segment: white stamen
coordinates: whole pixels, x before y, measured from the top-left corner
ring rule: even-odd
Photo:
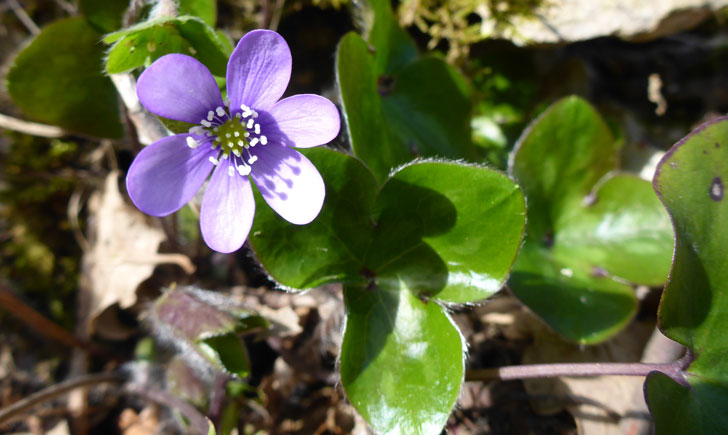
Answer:
[[[249,129],[253,128],[254,122],[253,118],[249,119],[247,123],[246,128]]]
[[[207,115],[207,119],[208,121],[212,121],[214,118],[214,113],[213,111],[209,111]]]
[[[218,132],[219,128],[220,127],[214,127],[213,131],[216,132]]]
[[[226,138],[230,138],[231,136],[231,134],[230,133],[226,133],[225,136]]]
[[[233,148],[234,147],[234,143],[230,141],[229,143],[228,141],[228,146],[229,148]]]
[[[241,154],[240,150],[236,149],[232,149],[234,150],[232,151],[235,156],[240,157],[241,155]]]
[[[210,155],[209,160],[213,165],[217,166],[219,164],[219,160],[212,156],[211,157]]]
[[[225,153],[224,155],[223,153],[223,159],[226,160],[229,158],[229,153]]]
[[[246,165],[242,165],[237,167],[238,173],[242,176],[246,176],[250,174],[251,170],[252,169],[248,166]]]
[[[223,100],[224,105],[228,107],[230,106],[230,102],[229,98],[225,97]]]
[[[252,110],[252,112],[253,118],[257,118],[259,114],[254,110]]]
[[[200,121],[200,125],[201,124],[206,127],[208,127],[208,128],[212,126],[212,124],[208,121],[204,119]]]
[[[204,133],[203,129],[199,126],[193,126],[187,131],[191,134],[196,134],[200,135]]]
[[[225,112],[223,108],[218,106],[216,109],[216,114],[220,117],[224,116],[225,114]]]
[[[250,111],[250,109],[247,105],[243,104],[241,104],[240,108],[244,111]]]
[[[258,158],[257,156],[251,156],[249,160],[248,159],[248,163],[252,165],[252,164],[256,162]]]
[[[237,144],[242,147],[246,146],[245,145],[244,141],[240,140],[238,140]]]
[[[216,136],[211,132],[207,131],[206,133],[205,131],[205,135],[208,137],[211,137]]]
[[[257,124],[256,122],[255,127],[255,134],[260,134],[260,124]]]
[[[250,146],[252,147],[256,146],[259,141],[259,139],[257,138],[253,138],[250,142]]]
[[[235,137],[239,137],[240,135],[238,131],[235,131],[234,134]]]
[[[233,176],[235,172],[235,168],[232,166],[228,166],[228,174],[229,176]]]
[[[244,135],[244,137],[249,137],[250,134],[247,132],[245,132]]]
[[[268,141],[266,136],[262,135],[260,137],[260,143],[263,145],[267,145]]]
[[[186,139],[187,146],[192,149],[196,149],[199,145],[199,143],[190,136],[187,136]]]
[[[239,112],[235,114],[236,119],[237,118],[240,118],[241,117],[241,113]]]

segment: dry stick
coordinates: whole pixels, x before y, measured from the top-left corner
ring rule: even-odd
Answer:
[[[0,426],[12,418],[26,412],[36,405],[47,401],[81,387],[85,387],[102,383],[115,383],[120,382],[124,379],[118,374],[111,373],[107,374],[97,374],[82,376],[53,385],[18,401],[0,410]]]
[[[168,135],[167,130],[161,122],[149,112],[144,109],[138,99],[136,92],[136,82],[133,76],[129,73],[121,73],[117,74],[111,74],[111,79],[123,101],[127,109],[128,117],[134,125],[140,144],[148,145]]]
[[[2,114],[0,114],[0,128],[8,129],[35,136],[54,138],[58,138],[68,134],[66,131],[59,127],[37,123],[22,120]]]
[[[17,0],[6,0],[6,4],[12,9],[16,16],[23,24],[33,35],[37,35],[40,33],[40,29],[28,15],[22,7]]]
[[[26,304],[14,295],[12,291],[6,287],[4,283],[0,282],[0,306],[6,309],[8,313],[19,319],[38,333],[53,341],[58,342],[68,347],[72,348],[76,347],[85,348],[89,348],[89,343],[81,340],[45,317]]]
[[[524,365],[472,370],[467,372],[466,381],[514,380],[555,377],[584,377],[606,375],[641,376],[645,376],[654,371],[661,372],[680,384],[686,386],[687,382],[685,378],[684,371],[693,359],[693,354],[689,351],[680,359],[670,363],[567,363],[545,364]]]

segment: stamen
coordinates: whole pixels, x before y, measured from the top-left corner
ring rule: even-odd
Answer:
[[[187,136],[186,139],[187,146],[192,149],[196,149],[200,144],[194,139],[190,136]]]
[[[244,135],[244,137],[249,137],[250,134],[247,132],[245,132]]]
[[[216,114],[220,117],[224,116],[225,114],[225,112],[223,108],[218,106],[216,109]]]
[[[251,157],[248,161],[248,163],[252,165],[254,163],[258,160],[258,157],[256,156],[251,156]]]
[[[188,131],[191,134],[203,135],[204,131],[199,125],[191,127]]]
[[[230,133],[226,133],[225,136],[226,138],[230,138],[231,136],[231,134]]]
[[[253,138],[250,142],[250,147],[254,147],[259,141],[259,139],[257,138]]]
[[[219,160],[212,156],[211,157],[210,155],[209,160],[213,165],[217,166],[219,164]]]
[[[214,117],[214,113],[213,111],[209,111],[207,115],[207,119],[208,121],[212,121]]]
[[[242,176],[246,176],[250,174],[251,173],[251,169],[249,166],[245,165],[242,165],[237,167],[238,173]]]
[[[246,128],[249,129],[253,128],[254,123],[254,119],[250,118],[247,123]]]
[[[240,157],[241,157],[241,153],[239,149],[233,149],[233,151],[232,151],[235,156]]]
[[[208,128],[212,126],[212,124],[208,121],[204,119],[200,121],[201,122],[199,123]]]
[[[260,124],[257,124],[256,122],[255,127],[255,134],[260,134]]]
[[[245,142],[241,140],[238,140],[237,144],[242,147],[245,147]]]
[[[253,110],[252,111],[253,118],[258,118],[259,113],[254,110]]]
[[[229,176],[233,176],[235,172],[235,168],[232,166],[228,166],[228,174]]]
[[[268,141],[266,136],[262,135],[260,137],[260,143],[263,145],[267,145]]]

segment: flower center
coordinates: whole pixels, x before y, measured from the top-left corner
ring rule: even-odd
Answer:
[[[229,175],[233,176],[236,171],[242,176],[250,174],[252,165],[259,158],[250,151],[257,145],[266,145],[268,141],[266,136],[261,134],[261,126],[257,121],[258,113],[244,104],[240,106],[243,112],[236,113],[235,117],[229,117],[227,111],[221,107],[217,107],[215,111],[209,111],[206,119],[201,120],[199,125],[190,129],[190,136],[186,139],[189,147],[194,149],[202,143],[209,143],[213,149],[220,148],[216,158],[212,155],[209,159],[214,165],[218,165],[221,159],[230,159],[232,163],[228,168]],[[202,136],[201,140],[196,139],[192,135]]]

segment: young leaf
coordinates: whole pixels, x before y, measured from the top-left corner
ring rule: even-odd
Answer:
[[[388,288],[345,287],[344,293],[347,310],[347,319],[342,346],[340,362],[342,384],[350,401],[361,415],[380,433],[440,433],[455,403],[463,378],[463,343],[458,330],[440,306],[434,303],[424,303],[404,286]]]
[[[207,66],[214,75],[225,76],[227,64],[227,48],[225,43],[220,40],[218,35],[212,28],[199,18],[191,16],[181,16],[174,18],[170,17],[147,21],[117,32],[107,35],[103,40],[108,44],[114,44],[109,51],[106,64],[106,71],[111,74],[123,72],[135,68],[151,64],[156,59],[170,53],[180,53],[189,55],[194,57]]]
[[[46,123],[57,125],[69,130],[94,136],[117,138],[122,136],[123,130],[120,120],[116,92],[110,80],[102,74],[103,45],[99,41],[101,36],[82,18],[70,18],[55,22],[46,27],[17,57],[11,67],[7,77],[8,92],[15,103],[29,116]]]
[[[512,292],[561,335],[577,342],[591,344],[607,339],[627,324],[636,311],[636,299],[631,288],[625,281],[648,285],[658,285],[665,280],[670,260],[671,234],[668,217],[646,181],[625,174],[606,176],[615,167],[618,144],[597,112],[586,101],[571,96],[556,103],[531,125],[521,138],[510,164],[510,171],[524,189],[528,206],[527,239],[522,252],[514,267],[510,282]]]
[[[654,179],[654,187],[672,218],[675,232],[675,250],[670,278],[664,290],[658,314],[661,330],[669,337],[688,347],[696,357],[685,373],[686,385],[679,385],[664,375],[651,374],[646,381],[645,390],[658,434],[699,433],[722,433],[728,425],[728,335],[724,334],[728,326],[728,257],[725,250],[728,245],[728,197],[725,190],[728,179],[728,117],[707,122],[671,148],[660,163]]]

